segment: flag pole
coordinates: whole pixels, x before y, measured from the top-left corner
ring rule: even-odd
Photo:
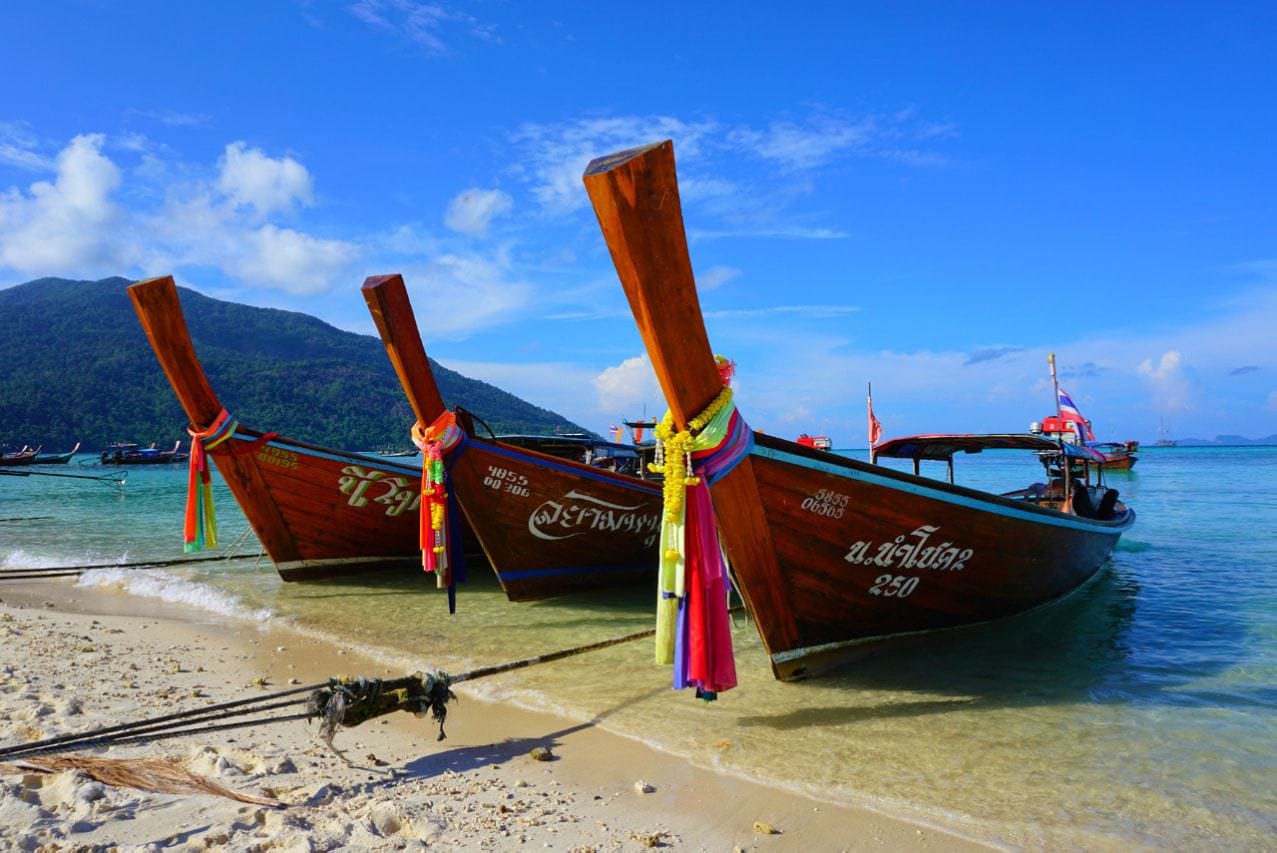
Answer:
[[[1059,386],[1056,370],[1055,358],[1054,353],[1048,353],[1048,360],[1050,372],[1053,385],[1054,395],[1057,408],[1057,418],[1063,423],[1062,409],[1060,405]]]
[[[1054,353],[1048,353],[1048,362],[1054,390],[1057,412],[1057,417],[1061,427],[1060,437],[1057,439],[1061,445],[1061,452],[1060,461],[1063,477],[1063,497],[1067,506],[1071,504],[1072,489],[1071,478],[1071,465],[1063,452],[1063,418]]]
[[[867,385],[867,425],[870,453],[870,464],[876,464],[876,457],[874,435],[872,405],[872,385],[870,381]]]

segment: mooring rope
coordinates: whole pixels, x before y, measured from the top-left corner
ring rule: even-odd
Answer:
[[[440,724],[438,741],[447,738],[444,729],[448,702],[458,699],[451,689],[454,684],[550,662],[653,636],[652,628],[587,644],[486,667],[450,676],[442,672],[416,674],[397,679],[340,678],[263,695],[165,715],[0,748],[0,762],[40,755],[107,745],[123,745],[302,719],[320,719],[320,735],[333,750],[332,738],[339,726],[353,727],[372,718],[402,709],[423,717],[428,712]],[[207,724],[239,716],[251,715],[305,704],[306,712],[230,723]],[[306,697],[279,701],[302,694]]]
[[[81,475],[34,471],[23,471],[0,469],[0,475],[21,477],[38,476],[82,479],[99,481],[105,484],[118,486],[122,488],[127,478],[128,471],[118,471],[102,475]]]
[[[206,562],[233,559],[231,554],[213,556],[164,560],[153,560],[123,563],[103,563],[61,566],[0,569],[0,580],[18,580],[54,577],[75,576],[92,569],[120,568],[125,569],[141,569],[164,568]]]

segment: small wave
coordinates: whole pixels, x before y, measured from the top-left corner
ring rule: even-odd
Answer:
[[[121,555],[102,556],[92,552],[81,552],[73,557],[44,553],[38,554],[17,548],[0,557],[0,569],[28,569],[73,568],[87,564],[94,565],[112,563],[124,564],[129,562],[129,556],[127,552]]]
[[[254,610],[243,605],[237,598],[210,586],[177,577],[161,571],[111,568],[88,570],[79,577],[78,585],[83,587],[116,588],[133,595],[185,605],[220,615],[262,623],[274,618],[274,612],[266,608]]]

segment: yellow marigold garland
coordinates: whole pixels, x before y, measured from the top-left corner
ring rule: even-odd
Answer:
[[[658,440],[656,460],[648,466],[650,471],[663,474],[664,513],[667,521],[677,521],[681,516],[686,486],[698,484],[700,478],[694,477],[689,450],[694,434],[702,429],[732,401],[733,389],[726,385],[705,410],[689,421],[686,429],[674,432],[672,412],[667,411],[654,430]]]

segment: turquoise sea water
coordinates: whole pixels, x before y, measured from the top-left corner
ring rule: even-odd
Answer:
[[[862,805],[948,827],[994,843],[1055,848],[1277,849],[1277,448],[1149,448],[1131,473],[1113,472],[1108,479],[1139,514],[1104,573],[1062,603],[999,624],[939,634],[905,647],[887,647],[831,677],[793,685],[773,681],[752,625],[740,618],[734,633],[741,684],[710,705],[668,689],[668,672],[652,664],[650,642],[640,641],[467,684],[486,696],[559,712],[613,729],[694,761],[835,801]],[[282,584],[250,535],[238,550],[249,557],[164,570],[89,572],[80,583],[99,587],[101,597],[152,595],[241,618],[285,620],[351,645],[375,649],[396,669],[441,668],[454,673],[648,628],[655,594],[644,588],[523,605],[507,603],[485,567],[474,567],[454,617],[432,583],[415,575],[358,582]],[[185,471],[167,466],[131,469],[124,489],[73,479],[0,477],[0,569],[179,557]],[[958,481],[1002,490],[1023,487],[1037,474],[1018,461],[992,453],[958,462]],[[217,503],[224,547],[248,529],[227,490],[218,484]],[[72,474],[102,473],[101,467],[74,465],[43,470]],[[481,702],[458,705],[455,713],[484,713]]]

